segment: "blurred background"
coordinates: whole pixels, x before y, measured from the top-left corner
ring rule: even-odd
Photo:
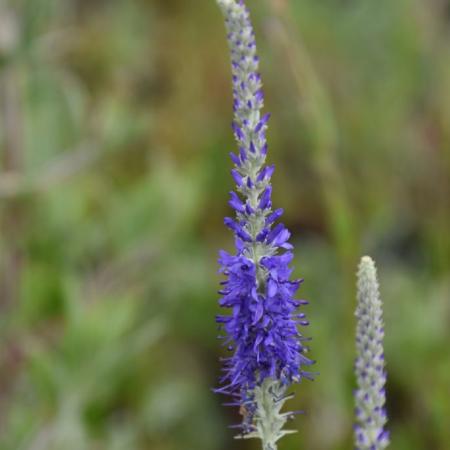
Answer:
[[[220,348],[214,319],[217,309],[217,249],[232,249],[232,237],[223,224],[231,182],[228,152],[233,149],[229,58],[222,17],[214,1],[150,0],[0,0],[0,450],[257,450],[258,441],[235,441],[228,426],[240,420],[237,411],[220,406],[225,399],[211,393],[219,375]],[[368,253],[377,260],[385,309],[388,409],[393,450],[450,449],[450,4],[448,0],[248,0],[257,34],[267,107],[271,112],[269,161],[275,163],[274,204],[286,210],[285,219],[296,247],[295,276],[306,278],[301,295],[309,300],[311,351],[320,377],[295,387],[297,395],[290,408],[307,410],[293,425],[300,432],[281,441],[280,450],[352,449],[355,273],[359,256]]]

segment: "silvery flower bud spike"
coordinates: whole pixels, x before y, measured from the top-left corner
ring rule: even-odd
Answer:
[[[361,259],[358,272],[357,295],[357,307],[356,311],[357,323],[356,342],[357,356],[355,366],[355,370],[357,382],[357,389],[355,393],[356,414],[355,435],[355,446],[357,450],[383,450],[389,445],[389,434],[384,428],[387,421],[385,409],[385,387],[386,377],[383,347],[384,328],[382,314],[382,303],[380,298],[375,265],[370,257],[366,256]]]
[[[235,234],[235,254],[220,251],[220,271],[227,277],[222,283],[220,306],[230,309],[229,314],[216,317],[223,339],[230,356],[225,358],[220,388],[215,391],[234,398],[228,405],[240,407],[243,422],[237,426],[241,431],[237,438],[261,438],[263,450],[276,450],[277,441],[292,430],[284,430],[285,423],[296,413],[281,412],[284,402],[292,396],[285,394],[288,386],[304,378],[312,378],[312,374],[303,369],[314,363],[305,356],[307,339],[299,332],[298,327],[309,325],[304,314],[297,312],[297,308],[308,302],[294,298],[302,280],[291,280],[292,245],[288,241],[291,233],[278,220],[282,214],[282,209],[272,209],[272,189],[270,181],[275,167],[265,165],[267,150],[266,133],[269,115],[261,113],[264,99],[253,30],[245,3],[239,0],[217,0],[224,14],[231,57],[234,120],[232,126],[237,144],[237,151],[230,154],[234,167],[231,172],[237,190],[230,193],[229,205],[234,211],[234,217],[225,217],[225,223]]]

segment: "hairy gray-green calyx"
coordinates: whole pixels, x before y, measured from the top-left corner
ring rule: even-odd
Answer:
[[[288,419],[292,418],[293,414],[289,412],[282,413],[281,410],[285,402],[291,398],[291,396],[285,396],[286,388],[278,380],[266,379],[261,386],[257,386],[253,391],[254,399],[256,406],[256,412],[254,418],[255,430],[242,436],[237,436],[237,438],[257,438],[261,439],[263,446],[263,450],[277,450],[277,441],[287,434],[291,434],[296,432],[296,430],[289,430],[283,429]]]
[[[385,401],[384,387],[386,380],[385,365],[383,349],[384,328],[382,314],[382,303],[380,297],[375,264],[370,257],[366,256],[361,259],[358,274],[358,291],[357,295],[358,303],[356,311],[357,323],[356,343],[357,353],[355,368],[358,388],[355,394],[356,417],[355,436],[355,445],[357,450],[382,450],[386,448],[389,442],[388,433],[384,429],[387,419],[384,407]]]

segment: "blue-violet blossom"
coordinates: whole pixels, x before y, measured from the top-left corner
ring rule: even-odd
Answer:
[[[242,0],[217,0],[224,14],[231,57],[234,105],[234,120],[232,126],[237,143],[238,152],[229,154],[235,166],[231,172],[236,185],[236,192],[230,192],[229,204],[235,212],[235,218],[225,217],[225,224],[234,232],[236,253],[232,255],[224,251],[220,252],[219,264],[226,279],[222,284],[220,306],[231,309],[231,315],[218,316],[217,321],[224,332],[223,339],[232,355],[224,359],[224,372],[218,392],[230,395],[235,399],[229,404],[240,406],[243,419],[241,437],[256,437],[262,439],[264,450],[274,450],[278,439],[291,431],[283,430],[284,423],[294,413],[279,413],[284,401],[291,396],[285,396],[286,388],[293,383],[313,376],[303,368],[313,363],[305,355],[307,349],[303,343],[308,339],[299,334],[298,327],[308,325],[305,314],[296,312],[297,308],[308,302],[294,298],[302,280],[291,280],[292,245],[288,241],[291,233],[280,223],[276,224],[283,211],[279,209],[272,209],[272,188],[270,182],[274,167],[265,165],[267,149],[266,132],[269,114],[260,115],[263,105],[263,93],[253,29],[250,22],[248,10]]]
[[[385,389],[386,375],[383,348],[384,329],[382,315],[382,303],[380,298],[375,265],[370,257],[366,256],[361,259],[359,267],[357,288],[358,288],[357,298],[358,302],[356,311],[357,323],[356,341],[357,355],[355,367],[358,388],[355,393],[356,414],[355,435],[355,445],[357,450],[383,450],[389,445],[389,433],[384,429],[387,419],[384,407],[385,401]]]

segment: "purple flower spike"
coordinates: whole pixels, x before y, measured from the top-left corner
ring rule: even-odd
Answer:
[[[232,168],[231,173],[233,178],[238,187],[242,186],[243,184],[243,178],[238,171],[239,170],[233,169]]]
[[[386,380],[386,373],[384,369],[383,340],[384,335],[382,313],[382,303],[380,297],[375,264],[370,257],[366,256],[361,259],[358,274],[358,303],[356,311],[357,323],[356,345],[357,349],[357,355],[355,367],[358,388],[355,392],[355,413],[356,417],[355,434],[355,445],[357,450],[383,450],[389,445],[389,434],[384,428],[387,421],[387,416],[384,408],[385,400],[385,392],[384,387]]]
[[[280,208],[276,210],[268,216],[266,218],[266,222],[265,220],[266,225],[270,225],[280,218],[284,212],[282,208]]]
[[[239,148],[240,159],[243,163],[244,162],[247,160],[247,156],[244,148],[242,147]]]
[[[265,156],[267,154],[268,148],[268,146],[266,142],[262,147],[261,150],[261,154]]]
[[[230,196],[231,198],[229,202],[230,206],[237,211],[242,213],[245,211],[245,207],[244,205],[236,193],[232,191],[231,193],[230,191]]]
[[[255,132],[258,133],[267,123],[270,117],[270,113],[266,113],[257,124],[255,128]]]
[[[267,186],[263,193],[259,203],[258,207],[263,210],[267,208],[270,208],[271,204],[271,196],[272,188],[269,184],[269,186]]]
[[[255,98],[258,103],[262,103],[264,99],[264,95],[262,90],[258,90],[255,94]]]
[[[239,157],[235,154],[232,152],[229,153],[231,159],[233,163],[239,167],[240,167],[241,162],[240,161]]]
[[[242,141],[244,140],[244,136],[245,136],[240,126],[233,122],[232,125],[233,130],[235,134],[237,140]],[[238,106],[237,109],[239,109]]]
[[[305,314],[297,312],[297,308],[308,302],[294,298],[302,280],[291,280],[292,245],[288,242],[290,234],[283,224],[274,224],[282,215],[283,209],[272,210],[272,188],[270,181],[275,166],[264,166],[268,146],[265,135],[270,114],[261,114],[264,99],[254,36],[248,13],[243,0],[217,0],[225,15],[232,60],[232,72],[234,103],[234,115],[233,128],[240,156],[233,154],[232,159],[236,166],[231,172],[239,193],[231,192],[229,204],[237,213],[237,220],[226,218],[224,223],[234,232],[236,249],[234,255],[221,251],[219,262],[221,266],[220,272],[226,277],[220,292],[219,306],[229,309],[229,314],[216,317],[225,335],[224,344],[230,353],[223,361],[223,375],[220,381],[221,385],[216,391],[233,397],[232,404],[241,405],[245,410],[241,426],[243,435],[262,439],[264,449],[276,450],[276,442],[287,432],[282,430],[286,421],[292,414],[280,412],[284,402],[291,397],[285,392],[289,385],[305,378],[311,379],[313,375],[306,370],[313,362],[305,356],[306,351],[305,342],[309,340],[299,332],[299,327],[308,325]]]
[[[224,221],[225,225],[233,231],[235,232],[236,236],[240,238],[242,240],[248,242],[252,242],[252,238],[251,237],[245,230],[242,226],[232,219],[228,217],[225,217]]]
[[[275,166],[273,165],[269,165],[271,166],[266,166],[259,174],[257,178],[257,181],[262,181],[267,178],[268,179],[270,179],[275,169]]]

